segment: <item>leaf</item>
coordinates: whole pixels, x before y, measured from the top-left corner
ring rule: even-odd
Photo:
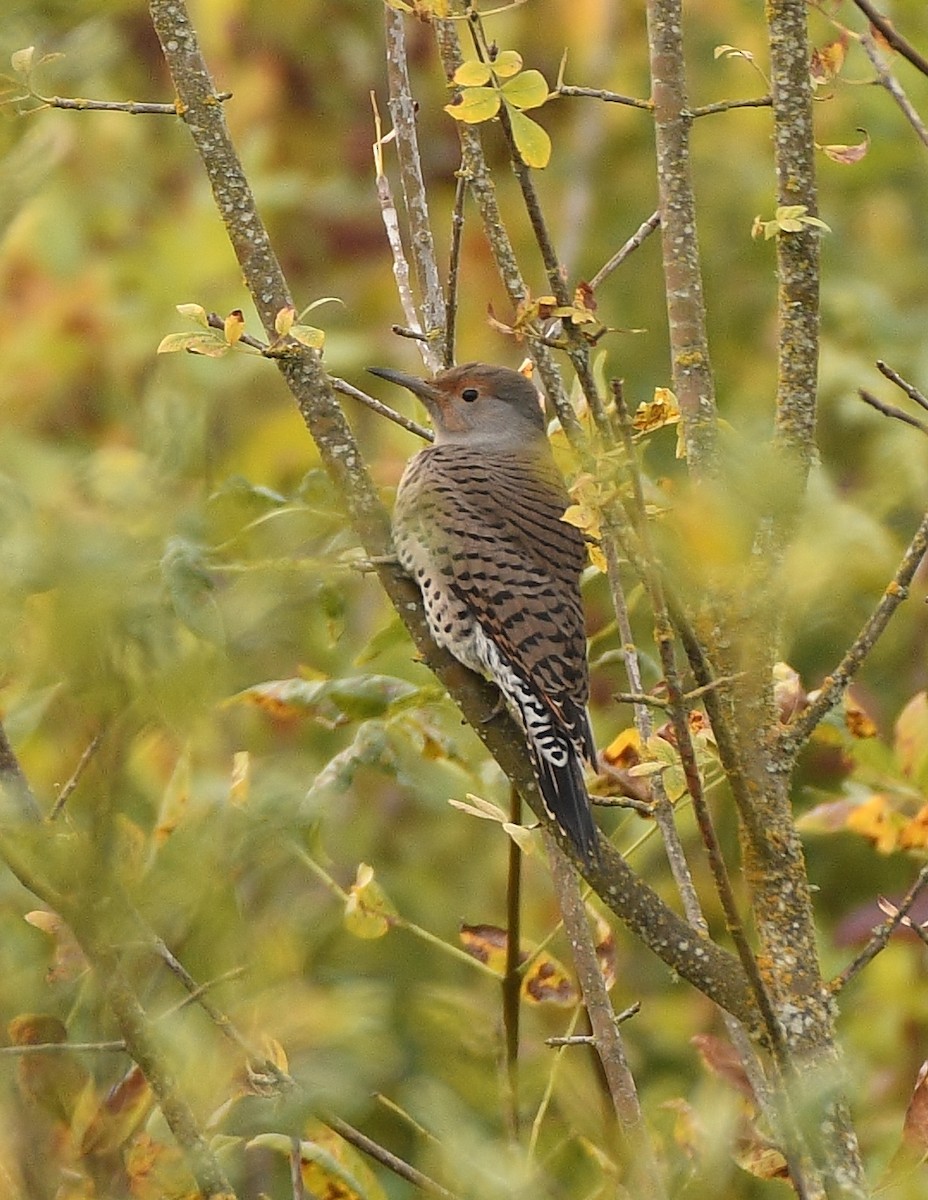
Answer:
[[[875,794],[866,801],[854,807],[848,815],[846,826],[848,830],[858,833],[872,841],[879,853],[888,854],[897,848],[898,836],[902,820],[893,810],[887,797],[881,794]]]
[[[517,74],[522,69],[523,63],[522,57],[517,51],[511,50],[500,51],[493,61],[492,68],[495,75],[499,78],[508,78]]]
[[[506,931],[499,927],[487,924],[470,925],[462,924],[459,931],[459,936],[464,949],[470,956],[483,963],[502,976],[505,972],[507,939]]]
[[[225,629],[222,615],[215,597],[215,584],[204,564],[202,549],[194,543],[178,536],[170,539],[160,564],[162,578],[167,586],[174,612],[187,628],[208,642],[220,645],[225,643]]]
[[[617,979],[617,957],[615,936],[612,928],[606,919],[601,915],[597,909],[587,902],[586,906],[588,917],[593,925],[595,941],[594,946],[596,956],[607,991],[612,989]]]
[[[919,785],[924,783],[928,774],[928,712],[928,695],[922,690],[911,698],[897,718],[894,734],[894,749],[897,766],[903,776]]]
[[[839,38],[821,47],[813,49],[810,60],[810,76],[814,86],[820,86],[831,82],[839,74],[845,61],[848,43],[848,33],[844,30]]]
[[[550,138],[544,129],[534,121],[515,109],[510,107],[508,111],[516,148],[526,166],[543,170],[550,160],[552,146]]]
[[[453,82],[462,87],[481,87],[490,82],[492,75],[489,65],[477,59],[464,61],[453,74]]]
[[[485,820],[489,820],[504,824],[508,823],[509,817],[500,807],[468,792],[465,799],[471,803],[449,798],[448,803],[453,807],[472,816]]]
[[[229,345],[235,345],[240,339],[245,330],[245,322],[242,310],[236,309],[231,312],[224,320],[224,336]]]
[[[544,950],[534,958],[524,975],[521,987],[521,995],[526,1001],[536,1004],[551,1004],[561,1007],[570,1007],[579,1002],[579,994],[576,987],[568,973],[561,963]]]
[[[523,110],[538,107],[546,102],[550,94],[547,83],[541,72],[533,69],[520,72],[504,84],[501,89],[504,99],[516,109]]]
[[[369,864],[361,863],[358,867],[355,883],[350,886],[343,916],[345,928],[357,938],[367,940],[373,940],[385,936],[393,926],[392,918],[396,916],[396,910],[374,878],[374,870]]]
[[[46,972],[45,979],[48,984],[71,982],[88,970],[88,963],[80,946],[70,928],[57,913],[46,910],[34,910],[24,915],[25,921],[51,938],[54,946],[52,961]]]
[[[754,1090],[746,1073],[742,1062],[733,1045],[726,1039],[709,1034],[699,1034],[691,1037],[690,1042],[697,1050],[705,1066],[726,1083],[752,1102],[756,1100]]]
[[[35,52],[35,46],[28,46],[13,53],[10,60],[13,71],[24,76],[28,76],[32,69]]]
[[[655,387],[653,399],[649,402],[645,401],[639,404],[633,418],[633,428],[641,433],[649,433],[668,425],[677,424],[680,420],[680,411],[677,399],[672,390],[664,387]]]
[[[276,718],[285,720],[305,716],[333,729],[349,720],[365,720],[388,714],[404,701],[412,702],[429,694],[404,680],[384,675],[360,675],[336,679],[310,680],[299,678],[275,680],[255,685],[233,696],[228,703],[245,702],[255,705]]]
[[[136,1064],[110,1090],[103,1099],[84,1132],[80,1145],[81,1154],[110,1155],[128,1142],[142,1124],[154,1104],[150,1085],[140,1069]]]
[[[466,87],[452,103],[444,106],[444,110],[456,120],[471,124],[480,123],[495,117],[499,110],[501,101],[499,92],[495,88],[485,87]]]
[[[323,349],[325,341],[325,332],[318,328],[302,324],[293,324],[289,331],[290,336],[303,345],[318,351]]]
[[[602,753],[606,762],[614,768],[626,770],[639,764],[641,760],[641,738],[636,728],[632,727],[620,732]]]
[[[166,335],[158,345],[156,353],[161,354],[185,351],[209,357],[221,357],[230,351],[231,347],[222,334],[216,330],[209,330],[202,333],[193,333],[189,334],[179,333]]]
[[[238,807],[244,806],[247,802],[250,790],[251,770],[251,759],[249,751],[236,751],[233,755],[233,760],[230,781],[229,799],[232,804]]]
[[[905,1115],[903,1129],[903,1141],[922,1155],[928,1152],[928,1061],[924,1061],[920,1067]]]
[[[853,145],[845,145],[841,144],[823,145],[819,147],[825,155],[833,161],[842,165],[852,165],[862,160],[870,149],[870,139],[866,132],[861,130],[865,134],[863,142]]]
[[[317,1136],[300,1140],[300,1172],[307,1194],[333,1200],[378,1200],[384,1195],[378,1184],[359,1170],[353,1161],[349,1162],[337,1136],[320,1129]],[[289,1158],[292,1152],[292,1141],[286,1134],[269,1132],[259,1134],[248,1142],[248,1148],[262,1148],[275,1151]]]
[[[195,322],[205,328],[209,328],[208,315],[203,306],[193,303],[176,305],[176,310],[180,315]]]
[[[274,326],[276,333],[280,336],[286,336],[290,331],[296,319],[296,311],[294,305],[288,305],[278,310],[275,316]]]
[[[903,826],[899,832],[898,843],[900,849],[923,849],[928,848],[928,804],[920,809],[918,813]]]

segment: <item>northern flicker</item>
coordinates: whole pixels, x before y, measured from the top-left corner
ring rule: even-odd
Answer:
[[[435,432],[434,444],[420,451],[408,464],[399,485],[392,524],[399,562],[419,586],[433,639],[469,668],[494,681],[525,734],[544,807],[589,863],[597,858],[596,831],[583,778],[582,759],[594,763],[596,753],[586,707],[589,691],[585,628],[578,580],[587,558],[582,533],[561,519],[570,501],[549,447],[539,395],[530,381],[516,371],[481,363],[469,363],[441,372],[429,381],[394,370],[372,368],[372,373],[409,389],[426,403]]]

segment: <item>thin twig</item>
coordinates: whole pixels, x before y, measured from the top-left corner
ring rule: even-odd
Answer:
[[[96,733],[85,749],[72,774],[62,787],[49,814],[48,820],[55,820],[63,809],[71,795],[76,788],[86,768],[89,764],[100,744],[102,739],[102,734]]]
[[[921,420],[913,415],[908,413],[894,405],[882,401],[866,389],[860,388],[858,394],[862,401],[883,415],[897,420],[919,430],[928,436],[928,423]]]
[[[122,1039],[106,1041],[85,1043],[77,1042],[40,1043],[0,1047],[0,1055],[9,1056],[26,1056],[36,1054],[60,1054],[64,1051],[82,1053],[107,1053],[112,1052],[127,1053],[126,1043]]]
[[[454,1193],[445,1188],[344,1121],[328,1113],[322,1118],[330,1128],[345,1140],[399,1177],[406,1180],[427,1194],[439,1197],[443,1200],[458,1200]]]
[[[928,885],[928,864],[922,868],[911,887],[893,914],[877,928],[861,951],[828,985],[832,994],[836,994],[842,989],[885,948],[896,929],[901,925],[918,898]]]
[[[911,102],[901,85],[885,64],[881,56],[880,51],[873,37],[868,33],[861,33],[860,43],[871,62],[877,75],[879,83],[892,97],[923,145],[928,146],[928,128]]]
[[[608,90],[561,84],[555,90],[554,95],[565,97],[577,97],[598,99],[608,103],[614,103],[635,108],[649,112],[653,111],[653,102],[651,101],[614,92]]]
[[[166,115],[175,117],[182,114],[179,103],[135,102],[121,102],[97,100],[81,98],[47,97],[31,92],[32,96],[48,107],[73,111],[111,111],[122,112],[134,115]],[[214,102],[225,102],[233,96],[231,92],[214,93]]]
[[[628,258],[631,253],[640,247],[643,243],[660,225],[660,212],[655,210],[639,227],[636,231],[623,245],[596,273],[590,281],[590,286],[594,291]]]
[[[880,372],[903,391],[905,395],[928,412],[928,398],[916,387],[906,380],[883,360],[877,360],[875,365]]]
[[[371,96],[375,129],[375,140],[372,147],[374,161],[376,190],[388,243],[392,256],[394,277],[399,300],[407,323],[415,332],[421,332],[419,317],[412,291],[410,271],[401,233],[398,215],[389,181],[384,170],[383,147],[387,139],[392,138],[393,134],[383,136],[380,115],[375,95],[372,91]],[[423,332],[421,342],[422,361],[428,362],[427,340]]]
[[[879,602],[836,668],[823,682],[818,694],[809,706],[781,733],[778,750],[787,757],[794,756],[806,741],[819,723],[840,701],[864,660],[871,651],[898,607],[908,596],[911,582],[928,549],[928,513],[925,514],[903,556],[893,578],[886,588]]]
[[[302,1172],[302,1149],[301,1140],[298,1135],[291,1135],[290,1142],[290,1165],[291,1195],[294,1200],[305,1200],[306,1195]]]
[[[334,390],[342,394],[349,396],[363,404],[376,413],[430,443],[435,439],[432,431],[413,420],[394,410],[387,405],[338,377],[330,376],[330,381]]]
[[[629,1162],[633,1180],[632,1192],[660,1200],[666,1193],[652,1143],[643,1118],[638,1095],[590,931],[587,915],[576,877],[570,865],[546,831],[544,836],[552,877],[584,1002],[590,1022],[595,1048],[602,1066],[614,1108],[630,1146]]]
[[[422,348],[423,360],[430,373],[436,373],[446,360],[443,343],[447,324],[445,298],[442,291],[430,221],[416,126],[416,106],[412,95],[407,63],[404,15],[394,7],[385,4],[384,10],[387,71],[390,97],[389,104],[395,139],[408,226],[410,251],[419,287],[423,325],[429,339]]]
[[[454,201],[451,220],[451,234],[447,288],[446,331],[444,348],[445,352],[444,363],[445,367],[451,367],[455,360],[456,327],[458,307],[460,270],[464,223],[464,206],[467,189],[467,179],[462,166],[457,175]]]
[[[688,467],[696,479],[717,470],[716,398],[710,359],[690,155],[691,126],[684,64],[682,0],[647,0],[646,11],[655,123],[662,252],[674,391],[680,405]]]
[[[509,842],[506,903],[507,915],[506,950],[504,975],[501,983],[508,1107],[507,1115],[510,1134],[513,1140],[518,1140],[520,1123],[519,1108],[519,1035],[522,979],[521,970],[521,897],[522,851],[515,839],[510,837]],[[515,826],[521,822],[521,798],[516,787],[511,784],[509,821]]]
[[[856,5],[868,18],[871,23],[881,34],[889,45],[905,58],[923,74],[928,75],[928,60],[906,39],[895,29],[894,25],[867,0],[852,0]]]
[[[770,95],[739,100],[721,101],[690,109],[690,115],[693,119],[744,108],[750,108],[771,107],[773,102]]]

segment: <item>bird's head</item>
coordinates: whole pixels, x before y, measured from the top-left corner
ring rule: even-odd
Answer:
[[[516,370],[472,361],[441,372],[429,380],[386,368],[369,368],[371,373],[407,388],[421,399],[428,409],[435,431],[437,444],[455,443],[505,449],[525,448],[545,436],[545,421],[540,396],[533,384]]]

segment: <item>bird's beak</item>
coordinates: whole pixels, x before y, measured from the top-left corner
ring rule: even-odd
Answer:
[[[387,368],[372,367],[367,369],[369,373],[408,389],[430,406],[438,402],[441,394],[438,389],[431,381],[403,372]]]

